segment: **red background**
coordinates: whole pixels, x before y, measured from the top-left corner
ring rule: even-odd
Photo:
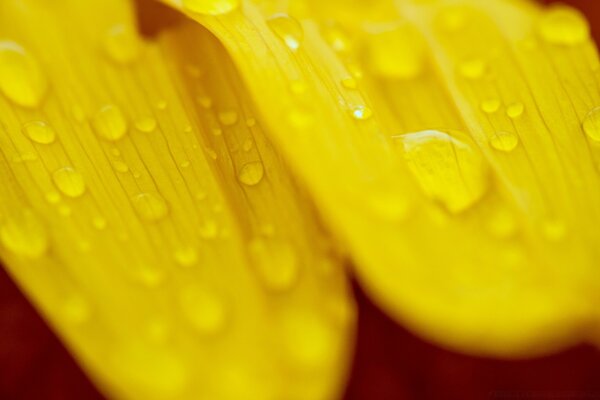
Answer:
[[[345,396],[346,400],[459,400],[504,398],[523,399],[600,399],[600,351],[588,346],[579,346],[554,356],[524,361],[501,361],[466,356],[442,349],[421,340],[397,325],[375,307],[363,294],[359,287],[355,287],[359,308],[359,322],[356,352],[351,377]],[[101,396],[82,372],[73,359],[0,267],[0,400],[102,400]],[[600,0],[572,0],[564,1],[582,9],[593,23],[595,38],[599,40],[600,16]],[[501,397],[498,391],[502,391],[507,397]],[[526,397],[526,391],[535,391]]]

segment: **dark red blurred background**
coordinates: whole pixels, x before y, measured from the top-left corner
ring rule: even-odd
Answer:
[[[580,346],[553,356],[525,361],[501,361],[471,357],[444,350],[421,340],[397,325],[373,305],[364,295],[359,287],[355,287],[359,308],[359,322],[356,352],[350,381],[345,394],[345,400],[407,400],[542,399],[580,400],[600,399],[600,351],[588,346]],[[103,399],[66,350],[0,267],[0,400],[99,400]],[[600,0],[572,0],[566,2],[581,8],[593,23],[595,38],[599,40],[600,18]]]

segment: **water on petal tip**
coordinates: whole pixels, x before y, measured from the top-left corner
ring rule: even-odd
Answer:
[[[264,167],[261,161],[256,161],[254,162],[250,162],[242,166],[238,174],[238,178],[241,183],[247,186],[254,186],[261,182],[263,178],[264,174]]]
[[[584,42],[590,38],[590,27],[584,15],[577,10],[571,7],[559,5],[548,8],[541,16],[538,22],[538,33],[541,38],[550,44],[568,46],[576,45]]]
[[[183,0],[183,7],[188,11],[195,13],[206,15],[213,15],[213,16],[226,14],[231,12],[237,9],[240,4],[240,0]]]
[[[227,318],[227,310],[224,302],[216,292],[207,288],[197,285],[184,288],[179,295],[179,299],[181,310],[183,314],[191,325],[201,334],[210,335],[218,333],[224,328]]]
[[[43,224],[35,214],[29,208],[12,213],[7,219],[0,220],[0,242],[5,248],[16,255],[31,258],[38,258],[45,254],[49,246],[49,241],[46,229]]]
[[[110,28],[106,33],[104,40],[104,48],[106,53],[110,59],[119,64],[126,64],[132,62],[137,58],[140,51],[140,39],[132,26],[124,24],[119,24]]]
[[[157,221],[165,217],[168,213],[168,207],[166,202],[160,195],[151,193],[141,193],[133,197],[132,201],[135,209],[141,219],[152,222]]]
[[[102,107],[94,116],[92,120],[92,125],[96,133],[105,140],[114,141],[121,139],[127,132],[128,126],[124,115],[119,107],[113,104],[109,104]]]
[[[36,143],[41,144],[50,144],[54,142],[56,138],[56,134],[53,128],[49,126],[49,125],[42,121],[34,121],[26,123],[23,127],[23,131],[27,137]]]
[[[304,34],[301,24],[294,18],[286,14],[276,14],[267,19],[267,23],[271,30],[285,43],[287,47],[294,51],[299,49],[303,40]]]
[[[72,167],[67,166],[59,169],[54,172],[52,176],[55,186],[65,195],[72,198],[79,197],[85,193],[86,187],[82,174]]]
[[[500,131],[493,133],[489,140],[491,146],[495,149],[499,151],[506,152],[510,152],[516,148],[519,142],[519,138],[517,134],[513,132],[503,131]]]
[[[583,128],[586,135],[592,140],[596,142],[600,142],[600,107],[596,107],[589,112],[584,119],[583,124]]]
[[[35,107],[39,105],[47,90],[48,83],[46,78],[40,65],[31,53],[18,44],[12,41],[0,40],[0,91],[16,104],[25,107]]]
[[[479,150],[466,134],[458,132],[447,133],[434,130],[429,130],[401,135],[394,137],[400,142],[404,156],[411,170],[424,192],[434,199],[440,201],[448,211],[456,214],[469,208],[479,200],[486,192],[489,186],[488,166]]]

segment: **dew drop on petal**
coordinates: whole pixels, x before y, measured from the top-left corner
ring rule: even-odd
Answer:
[[[514,150],[517,146],[519,142],[519,138],[517,134],[513,132],[503,131],[499,131],[494,133],[493,133],[489,140],[491,146],[495,149],[499,151],[506,152],[510,152]]]
[[[299,271],[299,264],[297,255],[294,248],[286,241],[278,239],[268,239],[258,238],[251,241],[249,245],[249,249],[256,272],[260,280],[266,288],[275,291],[284,291],[290,289],[298,279]]]
[[[336,340],[336,335],[332,328],[326,325],[318,315],[302,311],[290,311],[285,315],[283,325],[285,346],[286,352],[295,367],[310,370],[326,365],[329,358],[332,354],[331,349],[335,346]]]
[[[584,131],[588,137],[592,140],[596,142],[600,142],[600,106],[590,111],[586,116],[583,122],[583,127]]]
[[[519,118],[524,112],[524,108],[525,110],[524,104],[520,102],[516,102],[509,105],[506,110],[506,113],[509,118],[514,119]]]
[[[356,80],[352,77],[345,77],[347,78],[342,78],[341,81],[342,86],[347,89],[357,89],[358,85]]]
[[[150,116],[145,116],[138,118],[135,122],[135,127],[140,131],[145,133],[149,133],[155,130],[157,126],[157,120]]]
[[[138,57],[140,50],[140,40],[137,34],[131,25],[119,24],[110,28],[106,33],[103,44],[104,44],[104,50],[111,60],[119,64],[125,64],[130,63]]]
[[[183,0],[183,7],[188,11],[195,13],[206,15],[221,15],[229,13],[237,9],[240,4],[240,0]]]
[[[38,258],[45,254],[49,246],[49,241],[46,229],[42,223],[32,210],[26,209],[11,214],[7,219],[0,221],[0,241],[5,248],[16,255],[31,258]]]
[[[424,192],[434,199],[440,201],[451,213],[459,213],[469,208],[479,200],[486,192],[489,186],[488,168],[482,155],[476,146],[467,135],[459,132],[447,133],[434,130],[430,130],[401,135],[396,137],[401,143],[404,156],[411,170]]]
[[[19,106],[28,107],[34,107],[38,106],[45,94],[48,86],[47,80],[40,65],[33,55],[18,44],[12,41],[0,41],[0,92],[4,93],[9,99]]]
[[[216,292],[205,287],[197,285],[193,285],[184,288],[179,294],[179,301],[182,313],[188,321],[200,334],[211,335],[218,333],[224,328],[227,318],[227,310],[224,302]]]
[[[157,221],[165,217],[168,213],[168,207],[166,202],[160,195],[151,193],[141,193],[133,197],[132,201],[135,209],[141,219],[152,222]]]
[[[579,44],[589,39],[590,33],[590,27],[584,15],[576,9],[566,6],[555,6],[549,8],[543,13],[538,22],[538,32],[540,37],[547,42],[556,45],[570,46]]]
[[[106,140],[113,141],[119,140],[121,138],[126,134],[128,129],[127,122],[120,108],[115,105],[109,104],[101,108],[94,116],[92,120],[92,124],[95,131],[100,137]]]
[[[250,162],[242,166],[238,174],[238,180],[243,184],[247,186],[254,186],[261,182],[263,178],[264,174],[264,167],[261,161],[256,161],[254,162]]]
[[[239,117],[237,112],[233,110],[228,110],[230,111],[223,111],[218,113],[218,118],[221,123],[225,126],[231,126],[235,125],[238,121]]]
[[[40,144],[50,144],[54,142],[56,138],[56,134],[53,128],[49,126],[49,125],[42,121],[34,121],[26,123],[23,127],[23,131],[28,138],[34,142]]]
[[[267,23],[271,30],[285,43],[287,47],[294,51],[299,49],[303,40],[304,34],[301,24],[294,18],[286,14],[280,13],[274,15],[267,19]]]
[[[498,111],[501,105],[501,104],[500,100],[496,99],[488,99],[490,100],[486,100],[481,103],[481,110],[489,115]]]
[[[464,78],[474,80],[480,79],[484,76],[487,71],[488,65],[486,61],[482,59],[477,58],[466,60],[460,63],[458,68],[459,72]]]
[[[84,194],[86,189],[85,182],[80,172],[71,167],[64,167],[55,171],[52,176],[55,186],[66,196],[75,198]]]
[[[193,247],[184,247],[177,249],[174,253],[174,258],[177,263],[181,266],[185,267],[189,267],[195,265],[198,261],[198,255],[196,251]]]

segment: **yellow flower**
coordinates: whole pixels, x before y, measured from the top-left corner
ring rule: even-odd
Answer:
[[[140,36],[133,3],[125,0],[4,0],[0,6],[0,253],[8,270],[50,322],[89,373],[110,397],[132,399],[331,399],[340,396],[351,355],[355,315],[345,267],[351,259],[357,278],[383,309],[425,338],[464,352],[512,358],[546,353],[583,340],[597,340],[600,200],[600,64],[584,17],[564,5],[544,9],[526,0],[378,0],[374,1],[170,0],[154,14],[156,4],[146,0],[136,3],[141,19],[149,22],[153,34]]]

